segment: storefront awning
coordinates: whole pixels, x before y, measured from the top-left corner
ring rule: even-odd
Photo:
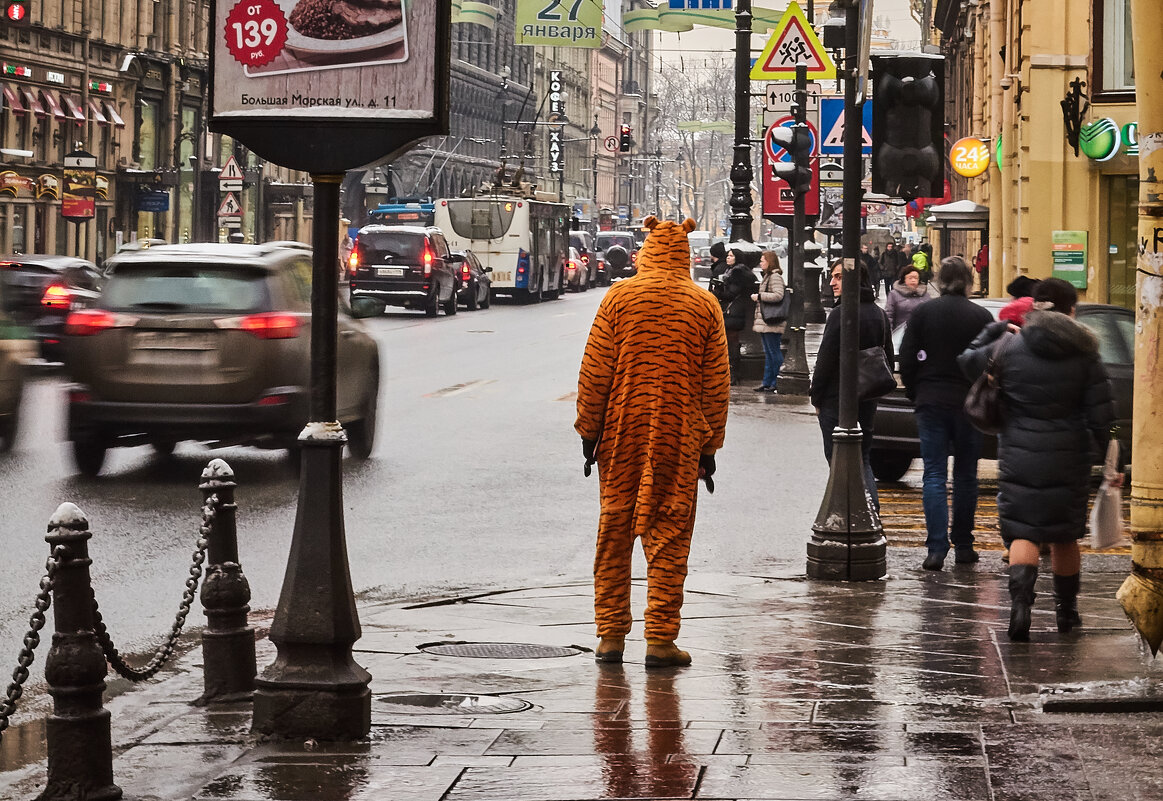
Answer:
[[[0,85],[7,105],[12,112],[20,114],[28,112],[23,106],[15,89],[6,84]]]
[[[109,124],[108,120],[101,109],[100,103],[94,99],[88,99],[89,107],[92,119],[100,126],[105,126]]]
[[[69,113],[77,124],[81,125],[85,123],[86,117],[81,107],[79,99],[75,96],[62,94],[61,97]]]
[[[105,107],[108,114],[108,118],[114,127],[119,128],[125,128],[125,122],[117,112],[115,106],[110,102],[106,102]]]
[[[22,88],[21,91],[24,97],[24,104],[26,109],[32,112],[38,117],[42,117],[46,116],[46,111],[37,99],[34,90]]]
[[[50,91],[42,89],[40,92],[40,96],[50,113],[59,120],[66,120],[67,116],[56,97]]]

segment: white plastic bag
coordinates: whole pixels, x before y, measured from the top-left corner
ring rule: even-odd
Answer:
[[[1108,548],[1122,543],[1125,535],[1122,514],[1121,486],[1111,486],[1111,481],[1119,475],[1118,469],[1119,441],[1112,436],[1109,443],[1103,470],[1103,479],[1098,489],[1089,521],[1091,547],[1095,549]]]

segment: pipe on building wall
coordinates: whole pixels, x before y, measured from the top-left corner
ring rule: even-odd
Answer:
[[[1006,230],[1008,222],[1004,207],[1004,174],[1000,165],[996,165],[989,171],[988,198],[990,232],[989,236],[991,265],[989,295],[1000,297],[1007,282],[1004,278],[1009,272],[1006,244]],[[1005,68],[1000,51],[1004,41],[1005,21],[1004,0],[989,0],[989,48],[988,71],[986,84],[989,88],[990,118],[992,126],[990,133],[994,146],[1004,130],[1002,109],[1004,93],[1000,83]]]
[[[1133,46],[1139,135],[1139,195],[1136,320],[1133,419],[1134,470],[1131,493],[1132,571],[1116,595],[1141,637],[1156,655],[1163,640],[1163,449],[1158,448],[1159,420],[1163,418],[1163,277],[1163,48],[1158,47],[1157,34],[1163,27],[1163,6],[1156,0],[1131,0],[1131,17],[1134,21]]]

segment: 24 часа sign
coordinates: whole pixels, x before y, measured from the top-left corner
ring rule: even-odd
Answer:
[[[309,127],[319,133],[388,124],[398,131],[401,125],[422,136],[432,132],[425,125],[447,128],[448,4],[430,0],[215,0],[211,60],[212,74],[210,128],[234,135],[265,158],[290,166],[300,166],[264,153],[289,149],[293,128]],[[246,130],[265,127],[267,134],[249,142]],[[346,143],[339,139],[315,144],[337,149]],[[276,133],[276,125],[284,126],[281,136]]]

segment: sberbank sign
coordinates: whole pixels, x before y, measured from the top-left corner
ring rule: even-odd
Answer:
[[[1079,147],[1082,153],[1092,160],[1102,162],[1111,159],[1121,150],[1127,156],[1138,156],[1137,122],[1128,123],[1120,127],[1112,118],[1106,117],[1094,121],[1083,127],[1079,133]]]

